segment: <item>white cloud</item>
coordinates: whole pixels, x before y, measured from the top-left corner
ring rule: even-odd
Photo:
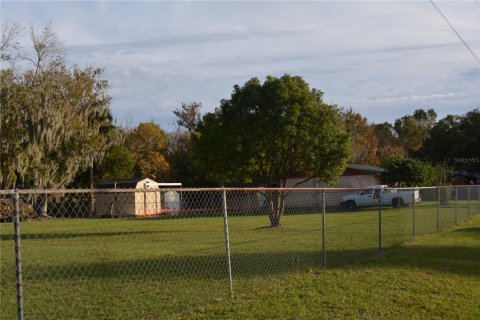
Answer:
[[[105,75],[111,84],[113,114],[120,120],[131,115],[133,123],[154,119],[170,130],[174,121],[172,111],[183,101],[201,101],[206,106],[205,111],[212,111],[221,98],[228,98],[234,84],[242,84],[253,76],[263,79],[267,74],[280,75],[288,73],[301,75],[314,87],[325,91],[325,101],[354,108],[373,121],[390,121],[427,104],[446,113],[451,109],[462,113],[477,106],[479,101],[480,69],[475,61],[428,2],[185,2],[101,2],[73,2],[3,3],[2,17],[42,26],[46,21],[51,20],[59,36],[66,44],[70,61],[86,65],[98,65],[107,67]],[[440,7],[475,51],[480,55],[480,40],[478,36],[480,11],[474,2],[440,2]]]
[[[458,96],[454,93],[450,92],[449,93],[443,94],[439,93],[420,95],[399,96],[395,97],[380,97],[372,99],[365,99],[365,102],[371,102],[379,104],[387,104],[399,102],[404,102],[404,101],[416,103],[432,99],[443,98],[450,98]]]

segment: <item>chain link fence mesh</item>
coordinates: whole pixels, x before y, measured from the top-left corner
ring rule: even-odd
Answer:
[[[381,250],[403,242],[415,236],[437,232],[480,213],[479,186],[459,186],[455,187],[372,190],[344,189],[159,189],[65,190],[19,191],[20,240],[23,277],[23,311],[26,319],[98,319],[181,318],[183,314],[212,301],[227,300],[233,295],[245,293],[285,274],[304,272],[325,265],[329,267],[347,264],[363,257],[375,255]],[[17,319],[16,281],[13,192],[0,191],[0,257],[1,319]]]
[[[416,213],[415,225],[416,231],[416,235],[424,235],[433,233],[437,231],[437,215],[439,207],[437,199],[438,193],[437,188],[419,188],[420,197],[421,201],[417,204],[415,213]]]
[[[4,319],[15,319],[17,314],[16,301],[16,288],[15,265],[15,250],[13,238],[13,227],[11,222],[14,210],[12,195],[7,193],[0,193],[0,318]]]
[[[357,259],[376,254],[378,250],[378,205],[374,203],[373,193],[361,195],[372,200],[372,206],[366,208],[362,207],[362,203],[352,200],[350,196],[354,194],[359,194],[364,191],[355,189],[347,190],[336,191],[326,191],[326,238],[325,242],[326,248],[326,252],[327,266],[336,266],[351,263]],[[342,200],[348,196],[349,200]]]
[[[233,275],[235,292],[243,292],[251,290],[253,283],[278,280],[284,274],[294,272],[301,272],[312,268],[321,265],[322,253],[322,232],[321,215],[322,193],[318,191],[306,190],[254,190],[246,192],[237,190],[227,192],[227,201],[229,209],[229,233]],[[271,227],[278,223],[279,227]]]

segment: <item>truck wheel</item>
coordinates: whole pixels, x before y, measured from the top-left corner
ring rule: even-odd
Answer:
[[[405,206],[404,202],[402,198],[394,198],[392,201],[392,207],[396,208],[400,208]]]
[[[356,202],[352,200],[348,200],[350,201],[347,201],[345,205],[347,210],[352,211],[352,210],[356,210],[357,208]]]

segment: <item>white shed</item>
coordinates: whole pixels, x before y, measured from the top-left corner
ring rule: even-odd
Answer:
[[[140,179],[126,179],[107,181],[100,184],[96,193],[96,214],[100,216],[129,216],[148,216],[164,214],[170,212],[172,205],[165,206],[166,200],[159,187],[160,184],[153,180],[148,178]],[[178,192],[168,191],[169,199],[179,199],[174,195]],[[164,184],[169,186],[182,184]]]

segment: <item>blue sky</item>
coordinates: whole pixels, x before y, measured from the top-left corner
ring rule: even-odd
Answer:
[[[263,79],[268,75],[280,76],[286,73],[301,76],[313,87],[325,92],[325,101],[356,110],[373,122],[390,122],[421,107],[435,109],[441,117],[450,113],[461,114],[480,106],[480,66],[442,19],[429,2],[358,1],[302,2],[223,2],[219,1],[169,2],[154,1],[142,2],[111,1],[55,2],[25,2],[1,1],[1,21],[17,22],[40,29],[49,21],[64,44],[69,62],[85,66],[104,66],[113,99],[111,107],[117,122],[133,126],[139,122],[153,120],[167,130],[175,130],[173,111],[183,102],[198,101],[204,105],[204,112],[212,111],[222,99],[229,98],[234,84],[242,84],[252,77]],[[474,0],[435,2],[477,55],[480,56],[480,4]]]

